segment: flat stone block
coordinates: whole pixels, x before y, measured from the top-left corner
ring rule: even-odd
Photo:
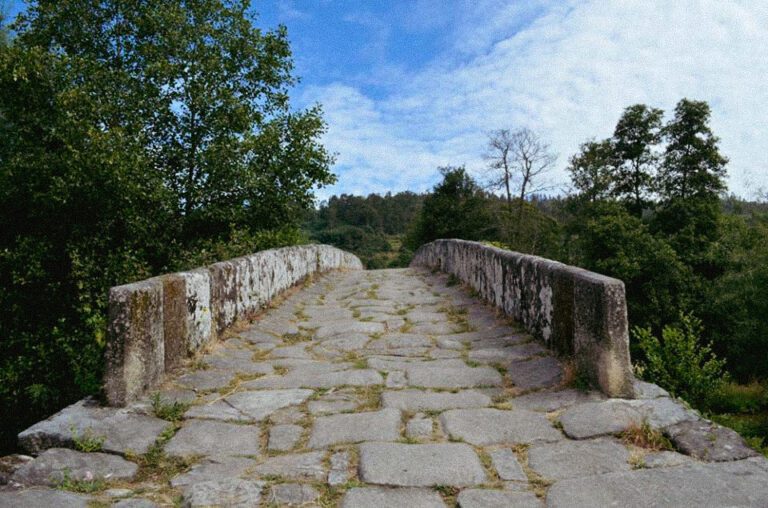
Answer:
[[[614,473],[560,481],[551,486],[547,495],[547,506],[555,508],[591,508],[597,506],[618,506],[632,508],[654,506],[751,507],[768,506],[768,470],[754,463],[747,460],[728,463],[718,463],[658,469],[643,469],[627,472]]]
[[[236,479],[224,479],[191,484],[185,489],[183,497],[183,504],[185,508],[220,506],[243,508],[249,508],[260,505],[261,493],[266,483],[248,480]]]
[[[515,409],[522,409],[541,412],[552,412],[581,403],[605,400],[605,396],[598,392],[593,391],[587,392],[574,389],[567,389],[554,392],[534,392],[512,399],[511,402]]]
[[[319,327],[314,333],[314,337],[318,340],[329,338],[336,336],[350,334],[366,334],[383,333],[386,328],[383,323],[371,322],[363,322],[355,320],[348,321],[330,324]]]
[[[507,481],[511,481],[528,482],[528,479],[514,452],[509,449],[504,448],[492,450],[489,452],[493,465],[500,479]]]
[[[282,388],[331,388],[341,386],[367,386],[383,384],[384,380],[379,372],[369,369],[356,369],[345,371],[318,372],[293,371],[284,376],[266,377],[243,383],[243,387],[247,389]]]
[[[609,399],[605,401],[577,404],[566,410],[560,418],[565,434],[574,439],[583,439],[622,432],[631,426],[640,426],[645,420],[654,428],[663,428],[683,421],[699,419],[697,415],[672,399],[664,398],[639,400]]]
[[[325,481],[326,477],[325,462],[325,452],[319,451],[297,454],[284,455],[268,458],[253,469],[254,476],[263,477],[277,476],[285,479],[296,480]]]
[[[508,443],[521,444],[531,443],[537,441],[556,441],[562,439],[562,435],[554,428],[544,415],[523,410],[507,411],[488,408],[486,409],[461,409],[445,411],[441,416],[441,422],[445,431],[452,437],[460,439],[477,446]]]
[[[351,476],[350,470],[351,456],[348,451],[340,451],[332,454],[330,458],[330,469],[328,475],[327,483],[332,487],[341,485],[347,482]]]
[[[294,483],[283,483],[272,486],[266,499],[267,503],[279,506],[304,506],[312,503],[320,496],[319,492],[313,487],[309,485]]]
[[[19,491],[0,491],[0,508],[30,508],[45,507],[68,508],[87,508],[90,504],[93,498],[89,496],[48,488],[32,488]]]
[[[393,409],[384,409],[379,411],[351,414],[340,414],[316,418],[308,446],[315,449],[343,443],[353,443],[365,441],[394,441],[400,438],[400,432],[401,416],[400,411]]]
[[[220,389],[228,386],[235,378],[237,372],[224,370],[212,370],[200,370],[189,373],[182,376],[176,380],[177,384],[191,389],[197,391],[211,391]]]
[[[244,414],[248,415],[256,421],[260,421],[267,417],[278,409],[286,407],[300,404],[307,400],[314,392],[307,389],[286,389],[282,390],[247,391],[238,392],[225,398],[227,403],[234,407]]]
[[[417,415],[409,421],[406,426],[406,436],[412,438],[428,438],[432,436],[434,423],[432,419],[430,418]]]
[[[472,408],[485,407],[491,405],[492,401],[490,397],[476,391],[468,390],[456,393],[442,392],[433,392],[417,390],[404,390],[400,391],[387,391],[382,394],[382,406],[399,409],[405,411],[440,411],[449,409]]]
[[[684,421],[666,428],[665,433],[672,441],[678,450],[697,459],[709,462],[717,462],[738,460],[759,455],[747,445],[743,438],[733,430],[708,421],[698,420],[700,421]]]
[[[516,387],[523,389],[535,389],[552,387],[561,382],[563,375],[563,371],[559,361],[553,357],[548,356],[525,361],[516,361],[509,364],[507,374]]]
[[[399,488],[365,487],[349,489],[340,503],[342,508],[402,508],[406,507],[433,508],[447,508],[437,492],[431,489],[419,488]]]
[[[458,506],[461,508],[542,508],[543,504],[532,492],[520,492],[484,489],[466,489],[461,491],[457,499]]]
[[[242,477],[250,467],[251,469],[256,463],[254,460],[240,457],[212,457],[206,459],[199,463],[195,464],[185,473],[176,476],[170,482],[171,487],[177,488],[197,483]]]
[[[505,363],[513,361],[525,360],[533,356],[545,353],[547,350],[539,344],[535,342],[532,342],[511,347],[479,349],[474,349],[468,353],[468,358],[473,361],[488,363]]]
[[[132,480],[138,469],[137,465],[118,456],[104,453],[85,453],[63,448],[53,448],[45,451],[34,460],[23,465],[13,475],[12,480],[26,486],[41,485],[55,486],[66,478],[73,480],[98,479],[107,479],[111,481]]]
[[[304,429],[301,426],[289,424],[283,425],[276,425],[271,428],[269,432],[268,449],[278,451],[287,451],[293,449],[296,444],[301,437]]]
[[[80,437],[89,436],[95,439],[103,438],[102,451],[113,453],[124,454],[128,451],[139,454],[145,453],[169,424],[167,421],[144,415],[131,413],[124,409],[100,407],[92,400],[85,399],[67,407],[45,420],[39,422],[19,434],[18,438],[20,447],[33,454],[38,454],[45,449],[59,447],[74,448],[75,436]]]
[[[475,452],[470,446],[462,443],[428,444],[370,443],[364,443],[359,446],[360,456],[359,473],[362,481],[373,484],[408,487],[422,487],[440,485],[463,486],[482,484],[488,479]]]
[[[217,456],[236,455],[259,455],[260,432],[258,427],[253,425],[239,425],[213,421],[197,420],[187,420],[184,425],[166,445],[165,450],[169,456],[181,457],[195,455]]]
[[[626,471],[630,469],[628,463],[629,453],[625,446],[612,440],[600,439],[580,441],[563,440],[555,443],[537,444],[532,445],[528,451],[528,465],[544,478],[556,480],[609,473],[611,472]]]
[[[500,386],[502,382],[501,375],[495,369],[488,367],[468,367],[468,366],[448,368],[438,365],[432,366],[427,363],[436,363],[441,361],[434,361],[407,367],[408,385],[429,388],[449,388],[447,389],[480,387],[487,386]]]

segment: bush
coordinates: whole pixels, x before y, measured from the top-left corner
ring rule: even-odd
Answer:
[[[723,382],[727,380],[727,375],[724,369],[725,362],[714,355],[709,344],[701,344],[700,337],[702,330],[700,321],[690,314],[681,314],[679,325],[663,327],[661,340],[653,335],[649,328],[634,328],[633,335],[646,359],[636,368],[642,377],[663,387],[676,396],[681,397],[698,407],[705,406],[710,396],[721,388]]]

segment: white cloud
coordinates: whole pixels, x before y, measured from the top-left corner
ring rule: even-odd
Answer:
[[[569,156],[588,138],[609,136],[623,108],[638,101],[662,108],[670,115],[678,99],[686,97],[708,101],[713,109],[712,127],[721,140],[722,151],[730,158],[731,190],[748,196],[756,184],[768,188],[768,88],[763,85],[768,72],[768,60],[763,53],[768,44],[768,2],[700,0],[563,2],[536,6],[537,17],[530,19],[531,12],[488,0],[485,19],[467,11],[454,21],[456,41],[461,40],[419,72],[401,76],[384,97],[374,100],[347,83],[305,89],[305,99],[323,103],[329,125],[326,146],[340,154],[337,166],[341,181],[328,192],[379,192],[409,189],[424,190],[435,182],[437,165],[464,164],[479,170],[487,130],[503,127],[528,126],[540,132],[560,155],[556,180],[568,181],[563,169]]]

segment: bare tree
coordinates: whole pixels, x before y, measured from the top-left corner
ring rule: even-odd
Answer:
[[[488,145],[486,151],[483,156],[485,160],[489,161],[490,177],[487,183],[487,187],[494,190],[504,188],[506,193],[506,200],[511,210],[512,204],[511,184],[512,176],[512,158],[511,153],[513,149],[513,143],[511,131],[507,129],[500,129],[488,133]]]
[[[547,186],[546,182],[541,181],[541,177],[553,167],[556,157],[551,151],[550,146],[542,140],[540,136],[528,128],[523,128],[513,131],[502,129],[492,131],[488,136],[489,141],[484,157],[489,162],[490,176],[488,180],[488,187],[494,189],[504,189],[508,206],[511,214],[513,210],[512,188],[516,189],[516,196],[519,200],[518,205],[515,231],[519,231],[522,225],[525,209],[525,200],[527,196],[545,190]]]

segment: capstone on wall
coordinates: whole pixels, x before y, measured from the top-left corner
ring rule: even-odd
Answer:
[[[251,317],[282,292],[312,274],[337,269],[362,269],[362,263],[356,256],[327,245],[307,245],[268,250],[190,271],[170,274],[112,288],[109,294],[109,316],[107,348],[105,358],[105,391],[108,404],[121,407],[137,399],[163,382],[165,372],[174,369],[185,359],[202,349],[238,320]]]
[[[623,281],[539,257],[522,254],[463,240],[437,240],[423,246],[416,252],[411,265],[433,268],[452,274],[476,290],[479,295],[519,322],[531,333],[560,354],[574,358],[578,369],[587,374],[608,396],[633,398],[633,375],[630,361],[625,290]]]

